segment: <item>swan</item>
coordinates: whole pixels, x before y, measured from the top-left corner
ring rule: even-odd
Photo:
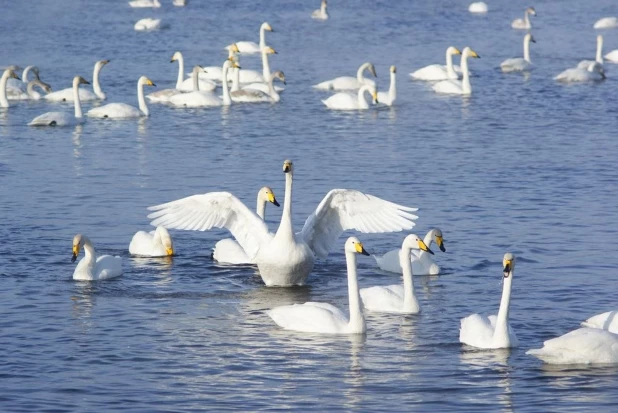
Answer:
[[[85,89],[79,89],[79,97],[82,102],[98,100],[105,100],[106,96],[102,90],[99,81],[99,74],[102,68],[110,62],[110,60],[100,60],[95,63],[93,74],[93,82],[92,84],[94,93]],[[44,98],[49,101],[61,102],[72,102],[74,99],[73,88],[67,88],[45,95]]]
[[[212,258],[220,263],[233,264],[252,264],[254,263],[247,255],[238,242],[231,238],[227,238],[219,241],[216,243],[212,253]],[[280,206],[275,197],[274,193],[270,187],[263,187],[258,192],[257,198],[256,213],[263,221],[264,220],[267,201],[278,207]]]
[[[273,48],[269,47],[265,47],[261,52],[262,62],[262,75],[258,71],[252,70],[239,70],[239,84],[258,83],[263,83],[270,79],[271,75],[268,57],[269,54],[278,54]]]
[[[280,101],[280,96],[275,89],[273,85],[274,78],[280,79],[286,85],[285,77],[282,71],[277,71],[270,76],[268,86],[268,92],[265,92],[259,89],[249,88],[238,89],[230,93],[231,97],[234,102],[264,102],[275,103]],[[235,69],[235,75],[234,84],[238,86],[238,69]]]
[[[377,101],[388,106],[392,106],[396,98],[396,67],[391,65],[390,70],[390,86],[388,92],[377,92]]]
[[[157,227],[155,231],[148,232],[144,231],[138,231],[133,237],[129,246],[129,251],[131,255],[146,257],[156,257],[173,256],[174,254],[173,242],[167,229],[163,227]]]
[[[602,65],[603,63],[602,49],[603,47],[603,36],[598,34],[597,39],[597,45],[595,59],[594,61],[590,60],[584,60],[580,61],[576,67],[578,68],[587,69],[592,63],[596,62]]]
[[[600,19],[594,23],[594,29],[607,29],[614,28],[618,27],[618,17],[605,17]]]
[[[410,256],[413,273],[417,275],[436,275],[440,274],[440,268],[433,260],[430,254],[422,251],[417,254],[413,251],[412,255]],[[374,255],[377,264],[380,269],[385,271],[402,274],[403,270],[400,261],[401,254],[403,254],[403,249],[394,249],[381,256]],[[434,228],[428,232],[424,238],[423,242],[429,248],[434,240],[442,252],[446,252],[443,239],[442,231],[438,228]]]
[[[349,318],[340,310],[331,304],[318,302],[307,302],[303,304],[296,304],[276,307],[266,312],[276,324],[287,330],[311,333],[334,334],[364,334],[366,330],[366,324],[360,302],[358,283],[357,279],[356,254],[369,255],[357,237],[349,237],[344,246],[347,267],[349,310]]]
[[[369,105],[364,97],[365,92],[369,92],[371,95],[373,100],[373,104],[379,103],[377,93],[374,86],[368,85],[364,85],[359,90],[356,95],[345,92],[340,92],[322,101],[329,109],[338,110],[364,110],[369,109]]]
[[[355,190],[335,189],[329,191],[312,214],[307,218],[301,232],[294,234],[292,222],[292,198],[293,162],[287,159],[282,166],[286,179],[284,207],[279,228],[275,234],[270,233],[264,221],[229,192],[216,192],[195,195],[148,208],[152,213],[148,215],[152,225],[187,230],[208,230],[214,227],[228,229],[243,248],[249,258],[255,261],[262,279],[267,286],[283,286],[302,285],[312,270],[316,258],[326,258],[339,237],[344,231],[355,229],[363,233],[393,232],[411,229],[417,216],[410,213],[418,209],[402,206]]]
[[[614,364],[618,363],[618,335],[601,329],[583,327],[558,337],[545,341],[543,347],[539,349],[529,349],[526,354],[532,355],[549,364]]]
[[[611,51],[604,56],[604,59],[612,63],[618,63],[618,49],[615,49]]]
[[[138,118],[144,116],[149,116],[149,111],[144,98],[144,93],[143,89],[144,85],[151,86],[156,86],[153,82],[145,76],[141,76],[137,83],[137,92],[139,105],[139,109],[125,103],[111,103],[91,109],[87,113],[88,117],[100,118],[119,119]]]
[[[183,74],[184,70],[184,59],[182,54],[180,51],[176,51],[171,58],[170,63],[177,61],[178,63],[178,73],[177,78],[176,87],[171,89],[164,89],[156,91],[151,93],[146,96],[150,102],[168,102],[171,97],[182,92],[181,88],[184,80]]]
[[[32,72],[36,79],[40,80],[39,75],[39,70],[37,66],[30,65],[23,69],[22,75],[20,80],[9,78],[7,82],[7,92],[6,92],[8,100],[24,100],[31,99],[27,93],[27,88],[29,81],[29,73]],[[18,66],[10,66],[14,71],[18,70]]]
[[[276,79],[280,80],[286,86],[285,76],[282,71],[275,71],[270,77],[267,83],[258,82],[254,83],[251,83],[241,87],[241,89],[250,89],[259,90],[263,92],[271,95],[276,101],[280,100],[279,92],[285,91],[285,88],[274,85],[273,81]],[[272,89],[276,94],[271,93],[271,86],[272,84]]]
[[[144,18],[137,21],[134,26],[134,30],[137,31],[148,31],[157,30],[161,28],[161,19],[149,18]]]
[[[419,238],[416,234],[410,234],[404,239],[401,249],[401,258],[400,265],[403,269],[403,285],[399,284],[386,286],[378,286],[361,289],[360,294],[364,308],[370,311],[392,313],[416,314],[421,312],[420,304],[414,292],[413,279],[413,271],[411,263],[411,254],[412,250],[423,251],[429,254],[433,254],[424,241]]]
[[[254,42],[248,41],[240,41],[234,43],[238,49],[240,53],[245,54],[256,54],[261,52],[266,45],[265,40],[265,31],[275,32],[274,31],[268,22],[264,22],[260,27],[260,38],[259,45]],[[232,44],[225,47],[226,50],[230,50],[232,48]]]
[[[459,78],[458,72],[459,68],[453,65],[452,55],[461,55],[461,51],[455,47],[451,46],[446,49],[446,65],[435,64],[429,65],[410,73],[411,77],[416,80],[435,81],[451,79],[455,80]]]
[[[361,65],[358,70],[356,78],[348,76],[339,77],[331,80],[325,81],[311,87],[321,90],[356,90],[365,85],[370,85],[375,87],[375,81],[364,78],[363,73],[366,69],[375,77],[377,77],[374,65],[368,62]]]
[[[618,335],[618,311],[614,310],[591,317],[585,321],[580,324],[584,327],[595,328],[605,330]]]
[[[114,278],[123,274],[121,257],[116,256],[104,255],[97,257],[93,246],[89,238],[81,234],[77,234],[73,239],[73,245],[72,249],[73,253],[71,262],[75,262],[80,251],[83,247],[85,256],[78,263],[73,274],[73,279],[86,281],[103,280]]]
[[[592,62],[587,69],[578,67],[567,69],[555,77],[554,76],[554,80],[567,83],[572,82],[578,82],[601,81],[605,79],[605,75],[603,66],[596,62]]]
[[[504,273],[502,297],[498,314],[487,317],[476,314],[461,319],[460,338],[461,343],[474,347],[486,349],[509,348],[518,346],[518,340],[508,322],[511,288],[515,263],[515,259],[514,255],[510,253],[506,253],[503,259]]]
[[[517,29],[531,29],[531,24],[529,18],[530,15],[534,16],[538,15],[533,7],[530,7],[525,10],[525,14],[524,19],[518,18],[514,20],[513,21],[511,25],[512,28]]]
[[[178,107],[196,107],[219,106],[228,106],[232,103],[228,87],[227,82],[222,83],[223,97],[221,98],[210,92],[203,92],[199,90],[187,93],[183,93],[175,95],[170,98],[169,103]],[[226,76],[230,67],[234,67],[238,68],[238,65],[229,59],[224,62],[222,69],[224,76]]]
[[[7,98],[10,100],[39,100],[45,95],[42,95],[38,92],[34,90],[34,87],[39,87],[47,94],[52,92],[51,86],[47,83],[43,82],[39,78],[29,81],[24,92],[22,89],[18,88],[7,89]],[[8,80],[14,80],[13,78]]]
[[[327,0],[322,0],[321,3],[320,9],[314,10],[311,15],[312,19],[322,20],[326,20],[330,17],[329,16],[327,12]]]
[[[470,95],[472,91],[469,78],[468,63],[467,64],[468,57],[481,58],[478,54],[467,46],[462,52],[461,63],[463,78],[461,81],[457,80],[443,80],[433,85],[433,90],[438,93],[451,94]]]
[[[524,36],[523,47],[524,58],[511,58],[507,59],[500,64],[501,70],[504,72],[517,72],[526,71],[530,69],[532,64],[530,59],[530,55],[529,50],[530,42],[536,43],[536,42],[531,33],[528,33]]]
[[[159,0],[134,0],[128,2],[130,6],[130,7],[137,8],[157,8],[161,7]]]
[[[16,73],[10,68],[4,69],[4,71],[0,81],[0,107],[6,108],[10,107],[9,101],[8,101],[6,93],[7,85],[8,78],[19,79]]]
[[[482,2],[474,2],[469,5],[468,11],[471,13],[487,13],[488,11],[488,7],[486,3]]]
[[[74,94],[74,116],[72,116],[68,113],[55,111],[42,114],[33,119],[28,125],[31,126],[71,126],[85,122],[84,121],[81,105],[81,100],[79,94],[79,84],[89,84],[89,82],[80,76],[74,76],[72,89]]]
[[[186,6],[186,0],[173,0],[173,4],[174,6],[181,7]]]

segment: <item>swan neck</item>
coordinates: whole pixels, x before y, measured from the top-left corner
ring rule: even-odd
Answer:
[[[508,278],[504,278],[503,285],[503,291],[499,311],[497,316],[495,332],[494,333],[494,340],[499,339],[508,339],[508,318],[509,314],[510,300],[512,280],[512,270]]]
[[[456,78],[458,77],[454,69],[453,64],[453,55],[447,49],[446,56],[446,65],[447,73],[449,78]]]
[[[31,66],[27,66],[23,71],[22,76],[22,82],[27,83],[29,82],[28,75],[29,77],[29,73],[33,68],[33,66],[29,65]]]
[[[263,220],[265,220],[266,200],[261,196],[261,192],[258,194],[256,206],[256,214]]]
[[[468,65],[468,55],[467,53],[462,56],[461,63],[461,68],[463,77],[462,78],[462,88],[464,93],[466,94],[470,94],[471,92],[471,86],[469,78]]]
[[[6,94],[6,86],[8,81],[9,75],[8,71],[5,71],[2,76],[1,80],[0,81],[0,107],[8,108],[9,107],[9,103]]]
[[[139,104],[139,108],[143,113],[145,116],[149,116],[149,112],[144,96],[144,86],[142,82],[138,80],[137,88],[138,100]]]
[[[603,38],[601,37],[599,37],[597,41],[596,57],[595,61],[601,64],[603,64],[602,48],[603,46]]]
[[[403,276],[404,300],[403,309],[409,311],[411,310],[418,311],[419,307],[414,291],[413,278],[411,259],[411,248],[402,248],[400,255],[400,264],[402,268]]]
[[[274,75],[269,75],[271,76],[267,79],[269,91],[269,95],[274,99],[276,99],[278,94],[275,90],[274,87]]]
[[[260,27],[260,38],[259,45],[261,51],[265,46],[266,48],[265,37],[265,27],[261,26],[263,27]]]
[[[293,178],[291,170],[290,172],[286,173],[285,195],[284,200],[284,206],[280,224],[276,234],[277,238],[281,237],[285,237],[289,240],[293,240],[294,236],[292,224],[291,220],[292,210],[292,188]]]
[[[262,49],[262,56],[263,74],[263,78],[264,82],[267,82],[271,75],[270,70],[269,64],[268,55],[265,50],[266,49]]]
[[[527,10],[525,13],[525,16],[524,18],[525,26],[528,27],[530,26],[529,14]]]
[[[35,90],[34,92],[34,87],[38,85],[33,81],[32,82],[28,82],[26,90],[28,96],[32,98],[34,96]]]
[[[365,92],[370,92],[370,87],[368,86],[363,86],[358,92],[358,102],[359,108],[363,108],[365,109],[369,108],[369,104],[367,102],[364,97]]]
[[[529,50],[530,44],[530,37],[528,36],[527,35],[524,39],[523,49],[524,53],[524,60],[525,60],[529,63],[531,63]]]
[[[73,83],[74,106],[75,116],[77,118],[82,118],[83,114],[82,111],[80,98],[79,93],[79,82],[76,78]]]
[[[194,69],[192,73],[192,80],[193,86],[192,90],[195,92],[199,91],[199,85],[198,74],[198,70],[196,70]]]
[[[389,97],[392,103],[396,98],[396,74],[395,72],[391,72],[390,78]]]
[[[363,75],[364,70],[368,68],[369,67],[369,63],[364,63],[366,64],[361,65],[358,70],[357,73],[357,78],[358,82],[362,84],[364,83],[365,79]]]
[[[100,99],[104,99],[105,97],[100,86],[99,78],[99,74],[102,67],[102,65],[100,64],[95,64],[93,75],[93,90],[96,96],[100,98]]]
[[[232,68],[233,73],[232,80],[232,85],[231,90],[232,92],[236,91],[240,89],[240,84],[239,80],[240,70],[239,68]]]
[[[360,303],[359,289],[358,287],[357,274],[356,253],[346,251],[346,258],[348,282],[349,310],[350,314],[349,327],[350,330],[355,332],[364,331],[364,319]]]
[[[184,78],[184,59],[181,53],[178,59],[178,61],[179,66],[178,67],[178,73],[177,78],[176,89],[181,89]]]
[[[228,84],[228,67],[225,63],[222,69],[222,77],[223,81],[222,83],[223,101],[223,105],[227,106],[231,105],[231,99]]]
[[[96,260],[96,254],[93,246],[88,239],[84,244],[83,246],[84,254],[85,255],[84,259],[88,267],[94,267]]]

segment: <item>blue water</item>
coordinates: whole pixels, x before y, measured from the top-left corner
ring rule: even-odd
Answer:
[[[279,105],[235,105],[224,109],[178,110],[150,104],[150,119],[118,122],[89,121],[80,128],[32,129],[25,124],[40,113],[72,106],[21,102],[0,111],[0,408],[3,412],[264,410],[329,411],[609,411],[617,404],[618,368],[550,367],[524,353],[549,338],[564,334],[592,315],[616,308],[618,193],[616,162],[618,151],[618,67],[606,64],[607,80],[599,84],[560,86],[551,77],[595,53],[594,21],[618,13],[615,1],[544,1],[536,5],[531,53],[535,69],[529,76],[502,74],[497,68],[503,59],[521,55],[522,32],[509,29],[528,3],[492,1],[487,16],[469,15],[466,2],[331,1],[329,22],[315,22],[308,17],[320,2],[192,1],[186,8],[130,9],[125,1],[47,1],[4,2],[0,16],[0,66],[38,64],[42,78],[57,90],[68,86],[77,73],[91,80],[95,60],[112,59],[100,74],[109,101],[136,103],[135,83],[142,73],[164,88],[174,85],[177,67],[168,62],[174,50],[182,50],[188,64],[218,65],[226,56],[222,47],[236,40],[257,40],[258,25],[267,20],[275,30],[266,39],[279,53],[271,58],[271,68],[283,70],[289,83]],[[435,255],[444,272],[441,276],[414,278],[423,313],[415,316],[367,315],[368,333],[360,337],[333,337],[282,332],[263,311],[281,304],[320,301],[348,308],[342,237],[328,260],[319,262],[304,288],[266,289],[254,267],[222,267],[210,261],[210,248],[228,233],[172,231],[178,255],[169,261],[130,258],[127,245],[135,231],[150,228],[145,207],[197,193],[228,190],[253,207],[257,188],[269,184],[283,200],[282,161],[288,157],[295,161],[294,221],[297,230],[330,188],[352,188],[420,209],[415,232],[422,236],[434,226],[443,229],[447,251]],[[387,88],[389,65],[399,68],[397,106],[354,113],[329,112],[319,101],[329,95],[312,90],[310,84],[354,72],[363,61],[375,62],[380,88]],[[520,340],[519,349],[472,352],[458,342],[459,319],[473,313],[496,314],[501,294],[501,258],[508,250],[518,257],[509,319]],[[469,98],[436,96],[427,84],[409,81],[408,73],[427,64],[442,62],[446,46],[472,46],[482,58],[471,60],[473,95]],[[78,231],[90,236],[98,252],[122,256],[125,274],[109,282],[85,283],[72,281],[71,240]],[[397,276],[379,271],[371,258],[360,258],[359,273],[361,287],[400,282]],[[400,246],[404,233],[359,235],[369,251],[378,254]],[[160,17],[170,28],[152,33],[133,32],[134,22],[147,16]],[[618,30],[605,32],[605,51],[618,48]],[[267,216],[271,229],[276,227],[281,210],[269,206]],[[244,68],[259,68],[259,58],[247,57],[242,62]]]

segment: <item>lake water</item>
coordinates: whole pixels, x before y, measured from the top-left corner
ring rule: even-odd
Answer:
[[[34,129],[25,125],[39,113],[72,106],[21,102],[0,111],[0,378],[0,408],[3,412],[266,410],[327,411],[609,411],[617,405],[618,367],[551,367],[524,353],[549,338],[564,334],[592,315],[616,308],[618,193],[616,166],[618,151],[618,66],[606,64],[607,80],[602,83],[564,86],[551,77],[595,53],[595,20],[618,14],[615,1],[544,1],[536,5],[531,53],[535,69],[529,76],[502,74],[497,67],[504,58],[521,56],[522,31],[511,30],[510,23],[528,4],[504,1],[489,2],[490,12],[484,16],[469,15],[465,1],[330,1],[331,20],[322,23],[308,18],[320,2],[193,1],[185,8],[176,8],[167,0],[159,10],[132,9],[123,1],[5,1],[0,18],[0,66],[38,64],[42,79],[59,91],[77,74],[91,80],[94,61],[111,58],[100,77],[109,101],[136,104],[135,82],[144,73],[161,87],[173,87],[177,66],[168,62],[175,49],[184,53],[187,64],[220,65],[226,56],[222,48],[235,40],[257,40],[258,25],[267,20],[275,30],[266,39],[280,54],[271,57],[271,68],[283,70],[289,83],[279,105],[235,105],[222,109],[181,110],[150,104],[151,118],[136,121],[90,121],[78,128]],[[282,202],[284,182],[281,166],[286,157],[295,160],[294,221],[297,230],[330,188],[352,188],[420,209],[415,232],[422,236],[434,226],[443,229],[447,251],[434,256],[445,272],[439,276],[414,278],[423,313],[413,316],[367,315],[368,334],[358,337],[333,337],[283,332],[264,312],[281,304],[323,301],[348,309],[342,236],[328,260],[318,262],[305,288],[265,288],[254,267],[222,267],[210,260],[211,247],[228,233],[172,231],[178,255],[170,261],[129,257],[128,242],[137,230],[149,229],[146,207],[197,193],[228,190],[253,207],[258,187],[269,184]],[[398,67],[398,99],[395,107],[343,113],[327,110],[320,101],[329,95],[312,90],[311,84],[354,72],[365,61],[375,62],[380,89],[388,87],[388,66]],[[498,351],[470,351],[458,342],[459,319],[473,313],[496,314],[500,299],[502,254],[511,251],[518,257],[509,321],[519,337],[521,347]],[[482,58],[471,60],[473,95],[469,98],[436,96],[426,83],[410,81],[408,73],[427,64],[443,62],[445,48],[472,46]],[[80,231],[91,238],[98,252],[122,256],[125,273],[120,279],[97,284],[72,281],[71,240]],[[398,283],[399,276],[379,271],[370,257],[359,258],[360,286]],[[359,235],[369,252],[380,254],[401,245],[404,233]],[[133,31],[134,21],[148,16],[161,17],[170,28],[149,34]],[[618,48],[618,30],[605,31],[605,51]],[[267,219],[275,229],[282,209],[268,207]],[[260,68],[257,56],[242,58],[243,68]]]

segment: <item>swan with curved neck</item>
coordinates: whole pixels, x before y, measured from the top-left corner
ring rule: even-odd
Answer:
[[[260,26],[259,35],[260,37],[259,44],[251,41],[239,41],[235,43],[240,53],[245,54],[255,54],[260,53],[263,48],[267,47],[265,39],[265,31],[275,32],[272,28],[269,23],[265,22]],[[233,45],[229,45],[224,49],[229,50]]]
[[[26,92],[26,89],[29,82],[29,75],[31,71],[34,75],[34,79],[39,79],[39,68],[33,65],[29,65],[23,69],[22,75],[20,79],[9,78],[7,82],[7,98],[10,100],[23,100],[29,98]],[[11,66],[7,67],[15,71],[19,70],[18,66]]]
[[[6,108],[11,107],[7,98],[7,83],[9,78],[18,79],[20,78],[17,75],[13,70],[9,68],[4,70],[3,74],[0,80],[0,107]]]
[[[331,80],[325,81],[311,87],[321,90],[345,90],[350,91],[357,90],[364,85],[370,85],[375,87],[375,81],[365,78],[363,74],[366,69],[375,77],[377,77],[374,65],[367,61],[366,63],[362,64],[357,71],[356,77],[346,76],[339,77]]]
[[[52,92],[52,89],[50,85],[44,82],[39,79],[36,79],[29,81],[27,86],[26,91],[28,98],[34,100],[41,100],[42,95],[33,88],[38,87],[47,94]]]
[[[503,289],[501,301],[497,316],[484,317],[478,314],[474,314],[461,320],[460,337],[460,342],[467,345],[479,348],[491,349],[517,347],[518,341],[508,322],[509,315],[511,291],[515,261],[514,254],[506,253],[503,259]]]
[[[527,33],[524,37],[523,44],[523,48],[524,58],[513,58],[507,59],[501,63],[500,67],[503,72],[515,72],[528,70],[531,68],[530,51],[529,53],[530,42],[536,43],[536,42],[531,33]]]
[[[604,63],[602,51],[603,47],[603,36],[601,35],[597,35],[597,44],[596,51],[595,60],[583,60],[578,63],[577,68],[581,68],[585,69],[589,68],[591,64],[596,62],[597,63],[601,65]]]
[[[313,11],[311,16],[313,19],[322,20],[327,20],[329,17],[327,10],[327,0],[322,0],[321,3],[320,9],[315,10]]]
[[[79,95],[81,102],[100,100],[105,100],[106,96],[100,85],[99,78],[99,74],[102,68],[108,64],[111,60],[100,60],[95,63],[93,71],[93,91],[79,88]],[[74,101],[73,88],[67,88],[45,95],[44,99],[57,102],[69,102]]]
[[[112,103],[99,107],[91,109],[87,113],[88,116],[98,118],[120,119],[137,118],[144,116],[149,116],[149,111],[144,96],[144,86],[156,86],[147,76],[142,76],[138,79],[137,86],[137,92],[139,108],[123,103]]]
[[[419,69],[414,72],[410,73],[411,77],[416,80],[435,81],[451,79],[456,80],[460,77],[457,72],[459,68],[453,65],[453,55],[461,55],[460,50],[450,45],[446,50],[445,57],[446,61],[446,65],[435,64],[429,65]]]
[[[73,275],[73,280],[89,281],[110,279],[122,275],[122,263],[121,258],[117,256],[113,257],[109,255],[96,256],[95,250],[89,238],[81,234],[77,234],[73,239],[72,256],[71,262],[75,262],[82,248],[86,256],[80,260],[75,269]]]
[[[322,101],[329,109],[338,110],[364,110],[369,109],[369,105],[364,96],[366,92],[370,93],[373,100],[373,104],[377,104],[379,101],[375,86],[367,85],[363,85],[358,91],[356,95],[344,92],[338,93]]]
[[[596,62],[591,62],[588,67],[578,67],[567,69],[555,77],[554,80],[567,83],[576,82],[593,82],[605,80],[606,76],[602,65]]]
[[[390,86],[388,92],[378,92],[377,97],[377,101],[388,106],[392,106],[396,99],[396,67],[391,65],[390,70]]]
[[[79,84],[90,84],[89,82],[80,76],[75,76],[72,84],[74,108],[74,117],[64,112],[48,112],[33,119],[28,125],[31,126],[70,126],[84,122],[84,120],[81,105],[81,99],[79,93]]]
[[[433,85],[433,90],[438,93],[450,94],[469,95],[471,94],[472,90],[470,82],[468,66],[468,57],[477,58],[481,57],[469,47],[465,47],[462,53],[461,66],[463,77],[461,81],[455,80],[447,80],[441,81]]]
[[[536,16],[537,14],[534,8],[530,7],[525,10],[525,14],[523,19],[519,18],[515,19],[511,24],[512,28],[519,29],[531,29],[531,23],[529,17],[531,15]]]
[[[172,239],[167,229],[163,227],[157,227],[154,232],[139,231],[134,235],[130,243],[129,248],[130,254],[143,257],[157,257],[174,256],[174,248]]]
[[[436,275],[440,274],[440,268],[433,260],[432,254],[422,251],[417,253],[414,249],[410,257],[413,273],[417,275]],[[401,274],[403,271],[400,261],[401,259],[402,249],[394,249],[381,256],[373,255],[380,270]],[[442,252],[446,252],[442,231],[438,228],[433,228],[424,237],[423,241],[429,249],[434,241]]]
[[[223,95],[221,99],[213,93],[196,90],[192,92],[178,94],[173,96],[169,99],[169,103],[178,107],[196,107],[219,106],[225,106],[230,105],[232,101],[230,95],[227,82],[222,82]],[[239,67],[236,63],[228,59],[227,58],[222,67],[222,71],[226,77],[230,68]],[[199,84],[197,84],[197,76],[196,68],[198,71],[202,69],[197,65],[194,69],[194,86],[199,89]]]

